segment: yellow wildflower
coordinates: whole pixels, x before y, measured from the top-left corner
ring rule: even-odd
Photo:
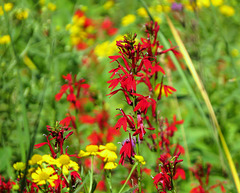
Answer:
[[[235,13],[235,11],[233,7],[227,5],[223,5],[219,8],[221,13],[226,16],[229,17],[233,16]]]
[[[111,170],[109,169],[114,169],[119,165],[117,163],[113,162],[107,162],[104,167],[104,169]]]
[[[197,5],[200,9],[201,8],[204,6],[205,7],[209,7],[210,5],[210,1],[208,0],[197,0]]]
[[[32,173],[33,182],[36,183],[38,184],[36,185],[43,185],[47,183],[48,181],[53,188],[54,184],[54,181],[58,179],[58,175],[53,173],[55,173],[55,170],[51,167],[41,169],[40,167],[35,171],[37,172]]]
[[[31,177],[32,173],[36,171],[36,168],[32,168],[28,169],[28,172],[27,177]]]
[[[145,162],[143,157],[138,155],[136,155],[134,156],[137,161],[143,165],[145,165],[147,163]]]
[[[100,145],[99,150],[101,150],[98,155],[104,158],[104,162],[114,162],[117,158],[117,154],[114,152],[118,149],[117,148],[113,143],[107,143],[106,146]]]
[[[16,162],[13,166],[15,170],[20,171],[24,171],[26,167],[26,164],[22,162]]]
[[[62,170],[63,174],[68,175],[69,171],[70,167],[71,168],[76,171],[78,171],[79,167],[77,163],[71,160],[69,156],[65,154],[61,155],[57,160],[58,163],[57,164],[58,167],[62,168]]]
[[[145,8],[142,7],[138,9],[137,12],[139,16],[144,17],[148,17],[148,16],[147,12]]]
[[[98,149],[99,149],[97,145],[88,145],[86,148],[86,152],[85,152],[82,150],[81,149],[78,155],[80,157],[85,157],[91,155],[97,155],[98,153]]]
[[[231,54],[233,57],[237,57],[239,54],[239,50],[235,48],[231,50]]]
[[[122,18],[122,22],[121,22],[123,26],[127,26],[133,23],[134,21],[135,23],[136,17],[136,16],[132,14],[130,14],[126,15],[126,16]]]
[[[8,11],[12,10],[13,4],[11,3],[6,3],[5,5],[4,3],[4,8],[5,12],[10,12]],[[0,6],[0,16],[4,14],[4,12],[2,6]]]
[[[223,4],[223,0],[211,0],[213,6],[219,6]]]
[[[116,151],[117,150],[117,146],[116,148],[115,144],[111,143],[107,143],[104,147],[104,145],[100,145],[99,150],[103,150]]]
[[[50,156],[52,155],[44,155],[42,156],[43,162],[45,162],[51,165],[56,165],[57,164],[56,160],[52,157]]]
[[[42,156],[38,154],[34,154],[30,160],[29,161],[29,165],[40,164],[41,164],[43,160]]]
[[[11,40],[9,35],[5,35],[1,37],[0,38],[0,44],[8,44]]]
[[[19,9],[16,14],[16,18],[19,20],[22,20],[28,18],[28,10],[25,10]]]
[[[56,5],[53,3],[48,3],[47,7],[48,7],[49,10],[54,11],[56,10]]]
[[[113,8],[114,2],[113,0],[112,0],[108,0],[103,6],[105,10],[109,10],[112,6]]]

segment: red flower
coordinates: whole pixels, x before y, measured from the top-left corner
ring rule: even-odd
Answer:
[[[131,140],[131,136],[129,133],[129,139],[126,140],[122,145],[120,152],[121,157],[119,163],[120,164],[124,165],[122,164],[124,164],[124,159],[127,158],[128,158],[131,164],[133,163],[132,157],[136,154],[135,153],[133,147],[133,143],[134,143],[132,139]]]

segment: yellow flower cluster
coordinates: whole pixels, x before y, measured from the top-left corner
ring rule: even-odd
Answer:
[[[68,175],[70,173],[69,170],[79,171],[79,166],[76,162],[72,161],[68,155],[64,154],[62,154],[59,158],[55,159],[49,155],[44,155],[42,156],[38,154],[34,154],[30,160],[29,161],[29,165],[32,166],[37,165],[37,167],[33,167],[28,170],[28,174],[27,175],[28,177],[32,177],[34,183],[38,185],[43,185],[48,183],[52,186],[54,186],[54,181],[59,178],[54,169],[54,168],[61,171],[64,175]],[[15,170],[19,171],[23,171],[27,168],[26,167],[25,163],[21,162],[16,162],[13,166]]]
[[[13,4],[11,3],[5,3],[4,6],[5,13],[6,12],[8,12],[12,10]],[[3,8],[1,5],[0,7],[0,15],[1,17],[4,13]]]
[[[135,155],[134,158],[135,158],[137,162],[141,163],[143,165],[147,164],[146,163],[143,157],[139,155]]]
[[[28,18],[29,12],[27,9],[23,10],[24,9],[20,9],[18,10],[17,10],[16,14],[16,18],[19,20],[23,20]]]
[[[115,169],[117,167],[117,163],[115,163],[115,161],[117,158],[117,154],[115,153],[117,149],[117,147],[112,143],[108,143],[104,146],[105,145],[96,146],[98,145],[88,145],[86,148],[86,152],[82,150],[81,149],[78,155],[80,157],[82,157],[98,155],[103,158],[104,158],[104,162],[106,163],[104,167],[104,169],[110,170],[111,169]]]
[[[66,28],[70,33],[70,37],[71,43],[74,47],[75,46],[81,43],[83,43],[87,45],[88,46],[92,45],[94,42],[93,38],[94,36],[89,35],[95,33],[95,29],[93,25],[92,24],[88,24],[86,23],[90,21],[84,14],[83,9],[87,9],[88,8],[84,8],[80,11],[81,10],[76,11],[76,12],[72,19],[72,23],[67,25]]]
[[[229,17],[233,16],[235,13],[235,11],[233,7],[228,5],[224,5],[224,1],[222,0],[197,0],[195,5],[195,3],[190,4],[189,2],[184,4],[187,10],[188,10],[192,11],[194,6],[198,8],[206,7],[210,7],[211,5],[211,4],[216,7],[219,7],[219,10],[222,15]]]
[[[11,40],[9,35],[5,35],[1,37],[0,38],[0,44],[8,44]]]

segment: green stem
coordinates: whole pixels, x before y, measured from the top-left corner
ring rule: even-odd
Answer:
[[[93,192],[92,191],[93,177],[93,165],[94,157],[92,154],[91,159],[91,165],[90,178],[90,184],[89,193]]]
[[[120,193],[122,192],[125,187],[133,172],[138,164],[138,162],[136,162],[132,168],[125,182],[119,192]]]
[[[106,173],[105,173],[108,186],[108,192],[112,193],[112,189],[111,178],[111,170],[106,170]]]

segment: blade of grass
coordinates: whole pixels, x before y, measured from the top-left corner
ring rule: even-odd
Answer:
[[[238,175],[228,147],[224,137],[221,130],[214,111],[207,93],[201,80],[197,73],[195,68],[189,55],[180,37],[170,19],[168,16],[166,16],[168,24],[177,43],[185,61],[197,85],[209,111],[210,115],[215,126],[218,132],[219,137],[223,147],[224,152],[228,161],[229,166],[231,170],[232,174],[238,193],[240,193],[240,183]]]

